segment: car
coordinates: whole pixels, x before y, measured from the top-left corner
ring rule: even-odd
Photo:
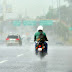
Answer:
[[[7,46],[12,45],[17,45],[21,46],[22,44],[22,40],[20,36],[21,35],[15,34],[11,34],[7,36],[6,41]]]

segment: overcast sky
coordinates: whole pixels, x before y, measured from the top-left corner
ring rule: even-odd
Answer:
[[[44,15],[48,12],[49,6],[52,5],[52,0],[4,0],[8,2],[6,3],[13,6],[12,7],[13,11],[12,12],[14,13],[8,14],[7,13],[7,17],[9,15],[10,17],[14,15],[14,17],[18,15],[18,14],[22,14],[24,17],[27,12],[27,16],[34,17]],[[56,7],[57,7],[57,0],[53,0],[53,6]],[[65,4],[64,0],[59,0],[62,2],[60,3],[61,5]],[[3,0],[0,0],[0,3],[2,6]],[[25,12],[26,12],[26,13],[25,14]]]

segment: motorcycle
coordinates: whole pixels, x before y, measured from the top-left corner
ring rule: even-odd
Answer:
[[[36,46],[37,55],[41,56],[39,57],[42,58],[47,54],[47,53],[46,49],[45,44],[41,42],[37,42],[37,48]]]

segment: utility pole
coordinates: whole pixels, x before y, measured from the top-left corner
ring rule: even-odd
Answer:
[[[53,7],[54,9],[53,4],[54,4],[53,0],[52,1],[52,14],[53,12]]]
[[[45,15],[45,11],[43,7],[43,18]]]
[[[2,12],[2,16],[1,27],[1,41],[3,37],[3,28],[5,19],[6,13],[6,0],[3,0],[2,8],[3,8]]]
[[[53,0],[52,1],[52,10],[53,8]]]
[[[59,22],[61,20],[61,16],[60,7],[60,0],[57,0],[57,10]]]
[[[3,12],[2,13],[3,17],[3,21],[5,21],[6,11],[6,0],[3,0]]]
[[[56,30],[57,28],[56,32],[57,34],[58,33],[58,26],[58,22],[60,22],[60,0],[56,0],[57,2],[57,19],[58,19],[56,23]],[[58,38],[58,34],[57,35]]]
[[[25,9],[25,18],[27,18],[27,9]]]
[[[57,1],[57,13],[58,11],[59,5],[58,4],[58,0]]]
[[[61,21],[60,9],[60,0],[59,1],[59,21]]]

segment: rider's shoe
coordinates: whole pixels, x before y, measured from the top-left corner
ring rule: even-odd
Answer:
[[[48,54],[47,50],[46,52],[45,52],[47,56]]]
[[[38,55],[38,51],[36,49],[35,54]]]
[[[45,54],[48,55],[48,53]]]

